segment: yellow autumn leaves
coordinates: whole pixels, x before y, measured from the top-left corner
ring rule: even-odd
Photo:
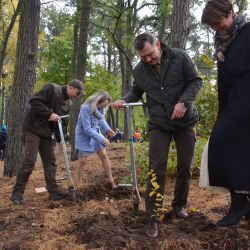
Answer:
[[[149,178],[151,178],[150,181],[152,189],[149,194],[150,198],[151,197],[155,195],[155,199],[154,206],[157,208],[153,210],[154,214],[154,215],[151,216],[160,216],[160,213],[162,209],[163,195],[157,191],[160,187],[160,186],[157,182],[157,175],[155,171],[156,170],[151,169],[148,173]]]

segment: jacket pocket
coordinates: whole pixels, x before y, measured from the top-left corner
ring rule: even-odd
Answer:
[[[91,151],[94,151],[96,142],[95,139],[91,138],[90,137],[89,144]]]

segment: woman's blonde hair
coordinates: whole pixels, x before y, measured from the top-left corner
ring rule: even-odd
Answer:
[[[108,100],[110,104],[112,100],[112,99],[108,92],[104,91],[101,91],[97,92],[87,98],[87,100],[83,103],[85,104],[89,104],[91,112],[92,113],[93,113],[97,110],[98,106],[97,105],[107,100]],[[108,108],[107,106],[106,108]]]

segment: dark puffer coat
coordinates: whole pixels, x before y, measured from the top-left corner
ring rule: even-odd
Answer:
[[[250,190],[250,23],[247,23],[238,33],[236,37],[228,49],[228,51],[225,55],[225,62],[218,62],[218,82],[219,110],[218,117],[210,137],[208,158],[209,176],[211,185],[225,187],[231,190]]]
[[[134,82],[132,88],[125,96],[121,98],[127,102],[135,102],[142,98],[143,93],[146,92],[147,105],[150,118],[149,121],[149,129],[159,129],[171,132],[177,131],[190,125],[194,124],[198,120],[198,116],[194,100],[202,85],[202,80],[198,75],[195,65],[185,51],[177,49],[172,49],[161,43],[162,56],[161,57],[161,76],[154,70],[152,66],[140,61],[134,68]],[[185,103],[187,110],[183,118],[171,121],[171,115],[177,102]]]

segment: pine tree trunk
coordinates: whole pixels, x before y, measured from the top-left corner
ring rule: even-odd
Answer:
[[[4,176],[13,176],[20,166],[22,154],[22,125],[24,117],[29,107],[28,102],[29,98],[31,97],[36,79],[36,60],[38,45],[39,22],[40,18],[40,0],[24,0],[22,4],[20,12],[21,13],[19,23],[18,40],[17,44],[15,70],[12,93],[10,99],[7,115],[8,135],[5,164],[4,165]]]
[[[171,30],[169,46],[172,47],[183,49],[185,49],[186,45],[187,37],[188,34],[187,29],[188,25],[189,7],[190,0],[184,0],[186,1],[180,0],[174,0],[173,3],[173,8],[171,18]]]
[[[73,44],[72,61],[72,79],[76,79],[77,77],[77,69],[76,71],[77,64],[76,66],[77,62],[77,58],[78,42],[78,38],[79,24],[77,19],[75,25],[74,23],[73,34]]]
[[[122,96],[124,96],[127,92],[128,88],[127,87],[126,66],[125,58],[122,52],[120,50],[119,53],[119,58],[121,71],[122,81]],[[127,138],[127,123],[126,112],[123,112],[124,121],[123,125],[124,137],[125,141]],[[118,121],[117,122],[118,124]]]
[[[115,113],[115,128],[119,128],[119,110],[116,110]]]
[[[91,8],[91,1],[89,0],[83,0],[82,3],[81,13],[80,28],[79,39],[77,53],[76,75],[76,78],[84,82],[86,72],[87,50],[87,44],[88,32],[89,20]],[[81,98],[77,98],[77,99],[73,101],[73,105],[71,109],[70,116],[70,133],[71,155],[71,160],[76,160],[78,159],[78,155],[75,149],[75,129],[77,122],[78,116],[82,102]]]
[[[113,130],[115,130],[115,119],[113,109],[110,107],[112,106],[110,106],[107,113],[107,121],[110,126],[112,129]]]
[[[111,67],[112,63],[112,54],[113,50],[111,42],[108,40],[107,43],[107,71],[110,73],[112,70],[112,65]]]

